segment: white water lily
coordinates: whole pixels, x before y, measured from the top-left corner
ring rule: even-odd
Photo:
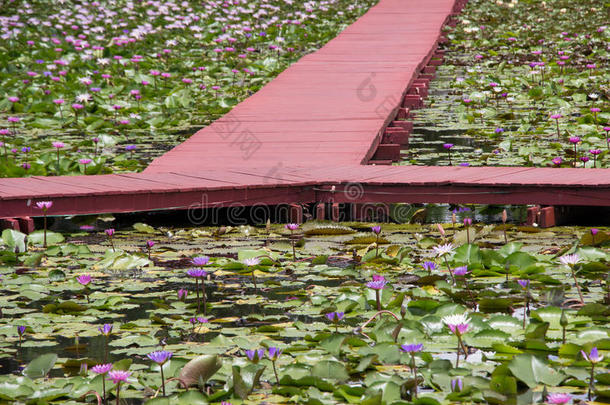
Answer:
[[[436,254],[436,255],[440,257],[453,252],[453,245],[449,243],[449,244],[434,246],[433,249]]]
[[[83,93],[76,96],[76,100],[79,102],[86,102],[90,100],[91,96],[87,93]]]
[[[568,254],[570,255],[565,255],[561,257],[560,258],[560,262],[565,265],[570,266],[576,265],[581,260],[578,254]]]
[[[464,313],[465,314],[455,314],[446,316],[442,318],[442,322],[447,325],[456,325],[467,324],[470,322],[470,318]]]
[[[248,258],[243,260],[243,264],[244,264],[247,266],[255,266],[259,264],[260,264],[261,259],[257,257],[252,257],[254,258]]]

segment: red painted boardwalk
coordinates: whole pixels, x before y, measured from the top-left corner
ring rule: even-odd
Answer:
[[[374,138],[379,137],[391,112],[400,102],[403,93],[433,53],[443,24],[453,7],[455,0],[432,0],[423,2],[412,0],[381,0],[381,2],[317,52],[306,56],[288,68],[261,90],[235,107],[231,112],[153,162],[145,172],[194,171],[201,169],[214,169],[252,167],[271,167],[281,162],[283,166],[302,167],[359,165],[372,150]]]
[[[366,166],[381,143],[385,127],[396,116],[406,91],[433,55],[442,26],[456,0],[381,0],[379,4],[319,51],[302,58],[253,96],[238,105],[228,114],[155,161],[143,173],[89,176],[0,179],[0,218],[41,215],[33,206],[37,200],[54,200],[51,215],[124,212],[218,206],[324,202],[424,202],[580,205],[610,206],[610,169],[484,168],[401,166]]]
[[[326,202],[424,202],[445,203],[524,204],[610,206],[610,180],[607,169],[566,169],[398,166],[338,166],[327,168],[286,168],[271,174],[268,168],[212,170],[188,173],[163,173],[87,176],[87,182],[83,183],[81,177],[35,177],[23,179],[4,179],[0,186],[2,217],[15,217],[41,214],[31,206],[38,200],[51,198],[54,202],[52,211],[54,215],[175,209],[206,206],[213,207],[237,205]]]

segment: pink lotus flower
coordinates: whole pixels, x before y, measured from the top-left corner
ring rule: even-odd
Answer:
[[[114,384],[118,384],[122,382],[126,382],[129,377],[130,377],[132,373],[127,371],[119,370],[116,370],[108,372],[108,380],[112,380]]]
[[[112,369],[113,365],[109,363],[105,364],[99,364],[91,368],[91,372],[92,371],[97,374],[105,374],[107,373]]]
[[[572,398],[569,394],[561,393],[552,393],[548,395],[546,400],[548,404],[566,404],[570,402]]]
[[[86,274],[84,275],[78,276],[76,279],[78,282],[79,283],[84,286],[88,285],[92,280],[92,279],[91,275]]]
[[[53,203],[52,201],[38,201],[40,202],[36,202],[36,207],[43,210],[43,212],[45,212],[52,207]]]

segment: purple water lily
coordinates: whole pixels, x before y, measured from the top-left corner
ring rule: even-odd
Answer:
[[[206,297],[204,280],[208,273],[208,272],[202,269],[198,268],[192,268],[187,270],[187,274],[191,277],[195,278],[196,284],[197,311],[198,314],[201,309],[200,293],[199,280],[201,279],[203,302],[203,311],[204,315],[206,314],[207,304],[207,297]]]
[[[276,378],[276,381],[278,385],[280,384],[276,366],[276,362],[282,353],[282,350],[276,347],[270,347],[268,350],[268,356],[272,363],[274,374]]]
[[[173,353],[169,351],[154,351],[146,355],[148,358],[156,363],[161,365],[167,362],[173,355]]]
[[[265,350],[263,348],[259,349],[251,350],[246,350],[245,353],[247,357],[250,361],[254,363],[258,363],[261,359],[263,359],[265,354]]]
[[[400,350],[403,352],[410,354],[411,360],[411,368],[414,378],[417,374],[417,372],[415,358],[415,353],[422,351],[423,347],[423,344],[419,343],[420,344],[404,344],[400,346]]]
[[[373,280],[366,283],[367,287],[375,290],[376,298],[377,310],[381,312],[381,298],[380,291],[389,283],[383,276],[377,275],[373,275]]]
[[[105,336],[105,354],[104,361],[107,362],[109,353],[109,344],[110,336],[112,332],[113,326],[112,324],[105,324],[102,326],[98,327],[98,329],[103,336]]]
[[[404,344],[400,346],[400,350],[406,353],[411,353],[420,352],[423,348],[423,344],[419,343],[420,344]]]
[[[427,271],[429,275],[431,274],[433,270],[436,270],[437,266],[435,262],[429,261],[425,261],[422,265],[423,269]]]
[[[160,365],[161,380],[162,386],[163,396],[166,397],[165,384],[165,380],[164,376],[163,365],[172,357],[173,353],[169,351],[154,351],[146,355],[147,357],[159,365]]]
[[[209,263],[210,259],[208,256],[197,256],[199,257],[195,257],[192,259],[192,263],[195,267],[196,266],[202,267],[205,266]]]

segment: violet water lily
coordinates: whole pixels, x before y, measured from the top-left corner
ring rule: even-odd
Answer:
[[[381,297],[380,292],[384,289],[388,282],[383,276],[377,275],[373,275],[373,280],[366,283],[367,287],[375,290],[376,296],[377,311],[381,311]]]
[[[112,324],[105,324],[102,326],[98,327],[98,329],[103,336],[105,336],[105,353],[104,362],[107,362],[109,353],[109,344],[110,336],[112,332],[113,326]]]
[[[283,351],[277,347],[269,347],[268,352],[268,356],[272,363],[274,374],[276,378],[277,385],[279,386],[279,384],[280,384],[276,366],[276,363]]]
[[[204,267],[205,266],[209,263],[210,259],[208,256],[197,256],[192,259],[191,262],[194,266],[200,267]]]
[[[197,308],[197,315],[201,309],[201,304],[199,290],[199,281],[201,278],[202,288],[204,284],[204,279],[208,274],[208,272],[202,269],[198,268],[193,268],[188,270],[187,271],[187,275],[195,279],[196,283]],[[205,290],[203,290],[203,300],[204,316],[206,313],[206,297]]]
[[[452,165],[451,154],[451,150],[454,146],[454,144],[449,143],[445,143],[444,145],[443,143],[443,148],[447,150],[448,154],[449,163],[450,167]]]
[[[115,230],[114,228],[110,228],[105,230],[105,234],[107,235],[108,239],[109,242],[114,253],[115,249],[113,241],[113,235],[115,234]]]
[[[253,363],[257,363],[264,358],[265,352],[266,351],[262,348],[258,349],[252,350],[245,350],[246,357]]]
[[[179,289],[177,292],[177,296],[179,301],[183,301],[187,298],[188,292],[188,290],[184,289]]]
[[[84,274],[77,277],[76,278],[77,282],[83,286],[84,288],[84,293],[86,296],[88,304],[90,302],[89,297],[89,292],[88,285],[91,283],[92,279],[91,275],[87,274]]]
[[[452,392],[461,392],[463,389],[463,382],[461,378],[451,379],[451,388]]]
[[[456,279],[456,281],[459,276],[463,281],[465,287],[468,293],[472,303],[472,307],[475,308],[476,306],[476,301],[473,294],[471,290],[466,276],[469,272],[468,270],[468,266],[459,266],[454,269],[453,272]]]
[[[151,260],[151,252],[152,248],[155,244],[155,242],[151,240],[147,240],[146,244],[146,248],[148,257],[148,260]]]
[[[429,261],[425,261],[422,265],[423,269],[427,271],[429,276],[430,275],[431,275],[433,270],[436,270],[437,266],[435,262]]]
[[[326,318],[334,324],[336,333],[338,333],[338,326],[339,322],[343,319],[344,315],[344,312],[333,312],[325,314]]]
[[[573,167],[577,167],[577,161],[578,157],[577,146],[581,141],[581,138],[576,136],[573,136],[569,138],[569,142],[573,144],[574,148],[574,154]]]
[[[591,364],[591,368],[589,382],[588,393],[588,397],[590,401],[592,398],[592,393],[595,389],[595,365],[603,360],[604,355],[600,355],[597,347],[593,347],[588,354],[583,350],[581,350],[581,354],[585,360]]]
[[[380,240],[381,226],[377,225],[378,226],[374,226],[371,228],[372,232],[376,235],[375,250],[376,248],[376,256],[374,257],[378,257],[379,241]]]
[[[408,353],[411,357],[411,369],[414,376],[415,377],[417,373],[415,359],[415,353],[422,351],[423,347],[423,344],[419,343],[415,343],[417,344],[403,344],[400,346],[400,350],[405,353]]]
[[[160,367],[161,379],[163,396],[166,396],[165,384],[165,380],[164,375],[163,366],[173,355],[173,353],[169,351],[154,351],[146,355],[148,358],[159,365]]]
[[[26,331],[26,326],[20,325],[21,326],[17,326],[17,331],[19,338],[19,345],[21,345],[23,337]]]
[[[592,239],[592,245],[595,245],[595,237],[598,233],[600,231],[596,228],[592,228],[591,227],[590,232]]]

